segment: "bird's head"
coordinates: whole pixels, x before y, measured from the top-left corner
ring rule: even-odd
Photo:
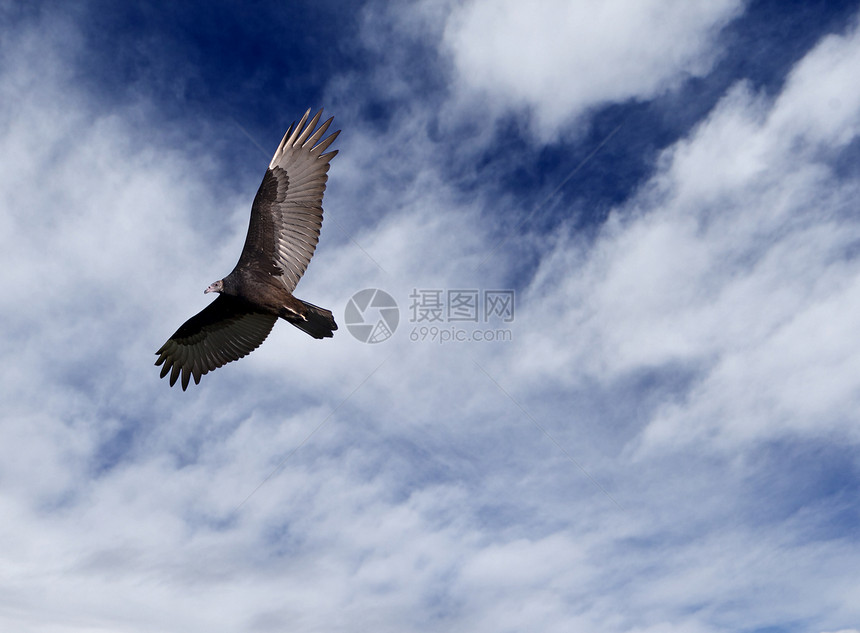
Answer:
[[[209,285],[203,293],[206,294],[212,292],[216,292],[220,293],[223,292],[223,286],[224,288],[223,280],[218,280]]]

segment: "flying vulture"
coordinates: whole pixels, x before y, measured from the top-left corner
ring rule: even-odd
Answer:
[[[274,154],[252,205],[250,223],[244,247],[238,262],[230,274],[208,286],[204,293],[216,292],[220,295],[203,310],[185,322],[156,353],[162,379],[169,373],[172,387],[181,375],[182,390],[186,390],[191,377],[197,385],[202,375],[247,355],[263,343],[279,316],[315,338],[332,337],[337,327],[331,312],[296,298],[291,294],[309,263],[318,242],[323,217],[322,200],[331,159],[337,154],[337,150],[323,153],[338,136],[339,130],[320,141],[332,122],[331,117],[314,131],[322,113],[320,109],[305,127],[309,114],[309,109],[297,126],[291,125]]]

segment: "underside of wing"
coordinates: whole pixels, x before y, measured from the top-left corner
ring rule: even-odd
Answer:
[[[332,122],[331,117],[315,130],[322,113],[321,109],[308,123],[309,109],[297,126],[290,126],[272,159],[253,203],[248,234],[237,268],[256,269],[280,276],[288,291],[293,291],[311,259],[318,242],[323,216],[322,201],[331,159],[337,154],[337,150],[323,153],[337,137],[339,130],[320,141]]]
[[[184,323],[156,353],[158,358],[155,365],[163,365],[160,376],[164,378],[170,372],[170,386],[174,385],[181,374],[183,391],[187,388],[192,376],[198,385],[201,376],[229,362],[242,358],[261,345],[271,331],[277,319],[274,315],[254,311],[243,301],[227,295],[220,295],[210,305]]]

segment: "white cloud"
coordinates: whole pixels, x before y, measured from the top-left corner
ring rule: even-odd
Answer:
[[[712,432],[732,438],[828,430],[846,433],[856,439],[849,413],[856,407],[858,349],[851,334],[860,277],[860,265],[853,255],[860,233],[854,209],[858,192],[857,180],[840,180],[830,165],[842,147],[856,137],[860,117],[860,97],[851,87],[841,94],[838,112],[827,118],[812,95],[827,103],[833,99],[828,90],[856,65],[860,39],[855,30],[843,37],[826,39],[797,66],[782,92],[772,103],[739,83],[691,135],[663,153],[661,169],[633,200],[617,210],[593,245],[564,239],[535,278],[533,313],[544,325],[525,336],[521,350],[524,373],[545,372],[568,382],[591,376],[609,382],[631,372],[676,364],[695,375],[696,386],[679,402],[665,403],[645,435],[650,438],[698,438]],[[553,342],[559,334],[571,343],[564,353]]]
[[[501,106],[534,110],[538,135],[547,140],[561,127],[598,105],[630,99],[648,99],[672,87],[688,76],[706,73],[720,52],[713,49],[714,40],[721,27],[740,13],[742,2],[731,0],[716,2],[631,2],[624,0],[571,2],[560,0],[536,3],[473,0],[455,8],[448,17],[443,39],[452,56],[458,87],[467,94],[486,94],[484,105],[497,112]]]

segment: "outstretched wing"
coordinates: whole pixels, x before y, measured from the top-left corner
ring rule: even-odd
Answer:
[[[156,353],[159,357],[154,365],[163,365],[160,375],[162,379],[170,372],[170,386],[174,385],[181,372],[183,391],[187,388],[191,376],[198,385],[201,376],[229,362],[242,358],[261,345],[272,329],[277,319],[274,315],[254,311],[242,300],[226,295],[220,295],[210,305],[184,323]]]
[[[310,111],[309,109],[296,127],[290,126],[272,159],[253,203],[249,228],[245,244],[236,269],[255,270],[279,276],[288,291],[292,292],[306,269],[318,242],[323,217],[322,200],[326,184],[330,160],[337,154],[337,150],[323,154],[338,135],[338,131],[320,141],[333,120],[330,118],[314,131],[322,113],[320,109],[305,127]]]

